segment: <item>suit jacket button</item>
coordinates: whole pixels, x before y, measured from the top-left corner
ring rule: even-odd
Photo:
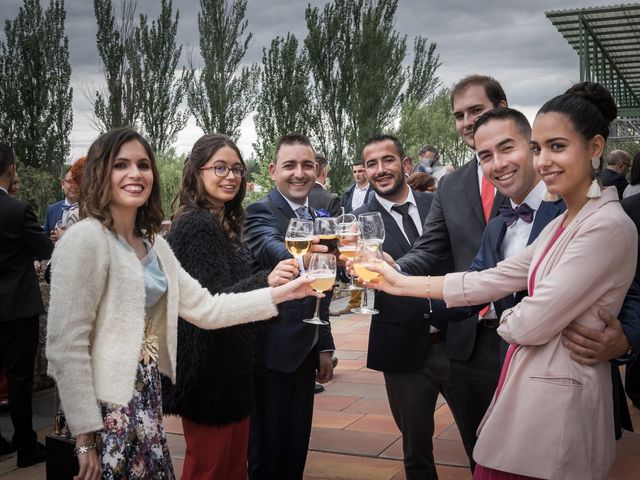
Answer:
[[[425,313],[424,315],[424,319],[428,319],[430,318],[430,314],[429,313]]]

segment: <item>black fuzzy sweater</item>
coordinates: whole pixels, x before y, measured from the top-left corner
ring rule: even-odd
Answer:
[[[222,425],[240,421],[248,416],[252,409],[254,397],[254,367],[256,356],[256,334],[260,324],[241,325],[213,331],[203,330],[179,318],[177,353],[176,384],[172,385],[168,378],[163,378],[163,408],[165,413],[177,414],[199,423],[210,425]],[[217,220],[207,210],[190,210],[175,220],[166,238],[183,268],[212,293],[247,291],[267,286],[268,271],[255,272],[255,263],[247,249],[235,250]]]

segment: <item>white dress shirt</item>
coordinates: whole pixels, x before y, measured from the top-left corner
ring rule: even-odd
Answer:
[[[508,226],[502,243],[500,247],[500,251],[504,258],[508,257],[523,250],[526,246],[532,230],[533,222],[528,223],[517,217],[515,222],[510,226]],[[540,207],[545,189],[545,184],[541,181],[531,190],[522,203],[525,203],[534,210],[533,215],[535,221],[535,216]],[[511,207],[516,209],[519,205],[515,203],[511,200]]]
[[[351,206],[352,210],[355,210],[364,204],[366,198],[366,194],[369,186],[368,182],[364,187],[361,188],[355,183],[351,202]]]
[[[376,192],[375,195],[378,201],[385,210],[391,214],[400,229],[409,243],[411,243],[404,231],[401,214],[393,210],[392,207],[396,205],[401,205],[405,203],[410,203],[409,212],[408,212],[416,227],[419,235],[422,234],[423,227],[417,206],[412,190],[409,187],[408,193],[404,201],[398,203],[389,201],[381,197]]]

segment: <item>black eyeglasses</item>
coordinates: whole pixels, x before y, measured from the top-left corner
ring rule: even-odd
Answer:
[[[229,167],[225,165],[213,165],[208,167],[201,167],[200,170],[213,170],[214,174],[219,177],[223,177],[223,178],[228,176],[229,171],[233,172],[234,177],[239,178],[244,177],[246,173],[246,168],[239,166]]]

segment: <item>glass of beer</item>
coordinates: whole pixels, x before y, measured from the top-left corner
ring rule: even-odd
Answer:
[[[337,227],[338,223],[336,218],[328,217],[316,217],[314,223],[314,234],[320,238],[319,243],[328,247],[327,253],[336,253],[337,249]]]
[[[291,218],[285,236],[285,245],[289,252],[297,259],[300,266],[301,275],[304,273],[304,264],[303,257],[309,250],[312,244],[313,238],[313,231],[314,225],[311,220],[304,220],[296,218]]]
[[[308,276],[313,279],[311,287],[318,292],[326,291],[331,289],[335,281],[336,271],[336,258],[334,254],[313,253],[308,272]],[[303,319],[304,322],[317,325],[328,325],[330,322],[322,320],[319,316],[320,298],[317,297],[315,312],[313,318],[307,319]]]
[[[367,264],[384,262],[382,251],[382,241],[373,239],[375,240],[358,240],[353,267],[356,275],[366,281],[371,281],[379,276],[378,272],[373,272],[365,268]],[[368,290],[365,286],[362,298],[361,307],[350,310],[354,313],[367,314],[375,314],[379,313],[376,309],[368,307]]]
[[[355,216],[348,214],[338,217],[340,222],[339,222],[337,227],[338,239],[338,249],[340,254],[346,257],[350,260],[354,260],[356,250],[357,242],[360,238],[360,225]],[[350,290],[362,290],[362,288],[355,285],[353,276],[350,276],[350,283],[347,289]]]

